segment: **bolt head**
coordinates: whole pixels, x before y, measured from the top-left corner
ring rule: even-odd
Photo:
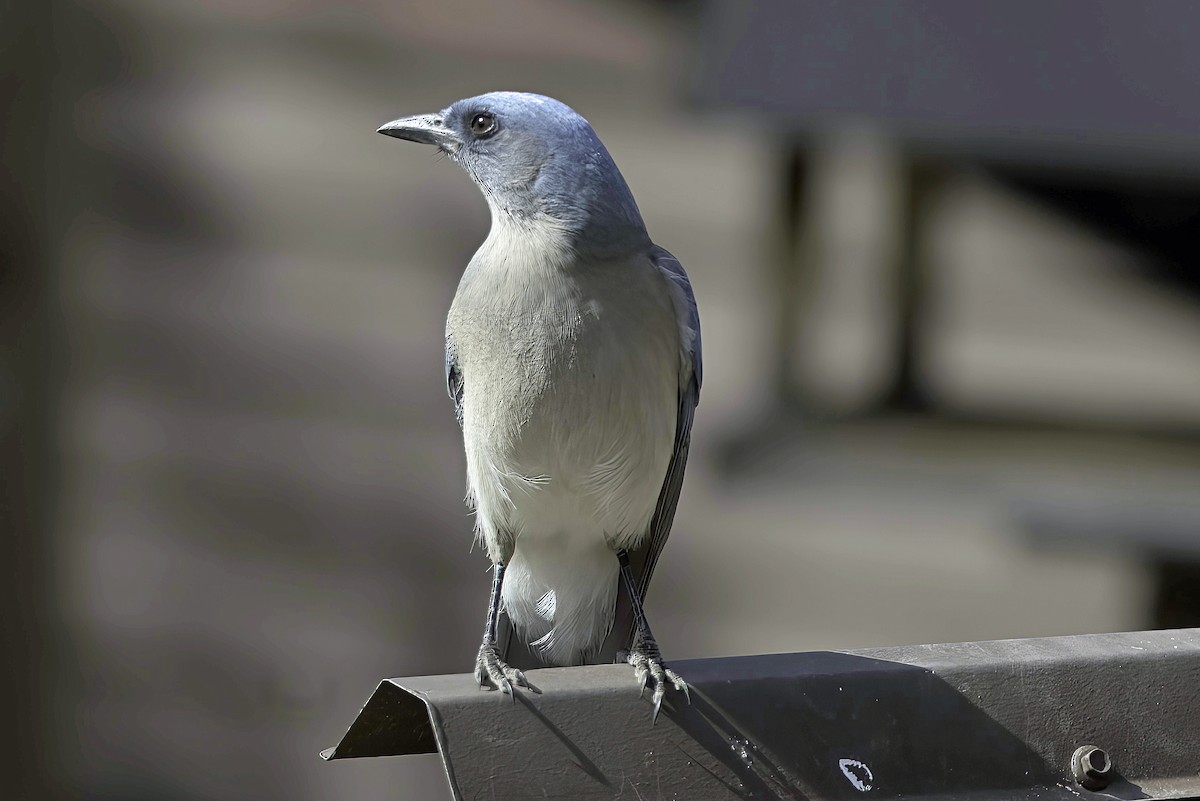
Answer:
[[[1100,790],[1107,786],[1113,777],[1114,772],[1112,760],[1106,751],[1093,745],[1085,745],[1078,748],[1071,757],[1071,771],[1077,782],[1087,790]]]

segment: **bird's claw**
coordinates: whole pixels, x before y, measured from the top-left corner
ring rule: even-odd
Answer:
[[[510,696],[515,703],[514,685],[528,689],[534,689],[522,671],[511,667],[500,659],[498,648],[495,644],[485,644],[481,646],[477,659],[475,671],[475,677],[481,688],[487,687],[490,683],[493,687]]]
[[[656,648],[647,648],[643,646],[634,648],[626,657],[626,662],[633,666],[635,679],[639,685],[639,697],[643,697],[648,685],[651,689],[652,717],[652,724],[657,720],[665,694],[668,682],[678,691],[683,692],[686,700],[690,704],[690,692],[687,684],[682,677],[664,664]]]

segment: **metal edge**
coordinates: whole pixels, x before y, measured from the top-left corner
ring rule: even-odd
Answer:
[[[337,745],[320,752],[321,758],[327,760],[361,757],[435,753],[439,750],[439,731],[434,710],[427,697],[419,691],[404,686],[393,680],[383,680],[367,700]]]
[[[419,691],[397,685],[413,695],[422,699],[426,706],[430,725],[437,744],[437,749],[443,766],[443,770],[455,801],[464,801],[464,797],[451,762],[447,756],[448,752],[446,738],[446,734],[441,717],[437,709],[427,696]]]

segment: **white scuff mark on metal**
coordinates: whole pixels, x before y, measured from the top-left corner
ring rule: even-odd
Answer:
[[[873,773],[867,765],[859,760],[844,758],[839,760],[838,765],[842,773],[850,782],[855,789],[861,792],[866,792],[872,789],[872,784],[874,780]]]

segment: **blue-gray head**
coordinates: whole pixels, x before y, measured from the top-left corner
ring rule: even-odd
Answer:
[[[611,157],[586,120],[562,102],[541,95],[515,92],[495,92],[458,101],[440,112],[403,118],[381,126],[378,133],[436,146],[467,171],[484,193],[496,220],[509,219],[529,224],[547,221],[562,227],[575,250],[609,251],[646,246],[649,242],[641,216],[627,185]]]

